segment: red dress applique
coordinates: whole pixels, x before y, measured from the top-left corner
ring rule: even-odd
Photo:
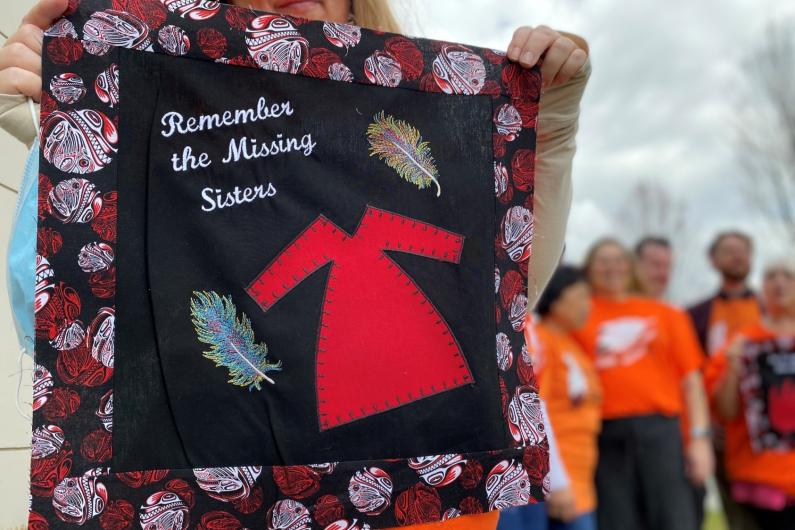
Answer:
[[[354,236],[350,235],[321,215],[290,244],[246,289],[265,312],[303,280],[328,263],[332,263],[327,282],[318,337],[316,380],[320,429],[325,430],[473,382],[473,378],[459,345],[443,317],[412,279],[384,251],[405,252],[452,263],[459,263],[464,240],[462,236],[416,220],[368,206]]]

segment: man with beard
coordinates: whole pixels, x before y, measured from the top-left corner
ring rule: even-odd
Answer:
[[[721,284],[718,292],[711,297],[691,307],[688,311],[695,327],[704,352],[710,356],[724,347],[726,342],[741,329],[759,322],[761,313],[759,302],[755,293],[749,287],[747,281],[750,272],[753,243],[749,236],[739,231],[729,231],[718,234],[709,248],[708,254],[713,267],[721,276]],[[753,530],[755,526],[747,510],[732,500],[724,464],[725,445],[723,432],[717,425],[713,425],[713,442],[716,453],[716,477],[723,505],[731,530]]]
[[[728,339],[741,328],[758,321],[760,316],[759,303],[755,294],[748,286],[747,281],[750,271],[753,244],[750,236],[738,231],[729,231],[718,234],[709,248],[709,257],[713,267],[721,276],[721,285],[717,294],[688,309],[704,351],[710,355],[723,346]]]

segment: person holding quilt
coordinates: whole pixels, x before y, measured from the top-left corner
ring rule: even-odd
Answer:
[[[791,257],[770,262],[764,272],[762,294],[763,316],[756,323],[745,326],[730,339],[729,343],[712,357],[706,369],[706,376],[714,412],[725,429],[725,465],[729,481],[732,500],[745,510],[759,530],[781,530],[793,528],[795,521],[795,260]]]
[[[582,38],[556,31],[545,26],[532,27],[522,26],[517,29],[507,47],[507,57],[530,69],[543,59],[541,69],[544,90],[539,114],[534,208],[535,222],[535,242],[528,272],[528,304],[532,306],[553,272],[563,250],[563,241],[571,200],[571,172],[579,114],[579,104],[591,71],[588,46]],[[38,110],[30,103],[39,101],[42,87],[41,60],[43,31],[62,15],[70,4],[69,0],[40,0],[23,19],[21,25],[0,50],[0,126],[30,147],[36,136]],[[388,2],[383,0],[247,0],[227,2],[246,7],[310,19],[354,24],[382,31],[399,32],[399,26]],[[444,523],[442,528],[492,529],[496,527],[498,514],[494,513],[469,516]],[[22,294],[33,289],[33,265],[29,270],[11,270],[12,282]],[[24,338],[32,327],[32,311],[20,307],[15,309],[17,327]],[[35,249],[22,249],[33,254]],[[22,339],[23,348],[30,346]]]

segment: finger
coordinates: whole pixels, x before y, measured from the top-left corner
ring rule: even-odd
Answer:
[[[15,33],[10,36],[4,45],[4,47],[16,42],[23,44],[40,56],[42,51],[43,41],[43,30],[35,25],[29,24],[23,24]]]
[[[570,33],[563,31],[558,32],[563,36],[568,38],[572,40],[578,48],[584,50],[588,55],[589,51],[589,45],[587,41],[582,37],[576,34]]]
[[[509,43],[507,54],[508,58],[513,61],[519,61],[522,50],[532,30],[532,28],[528,26],[524,26],[519,28],[515,31],[510,44]]]
[[[551,85],[560,85],[565,83],[575,75],[585,63],[587,59],[587,53],[580,49],[577,49],[573,51],[552,81]]]
[[[524,67],[529,68],[535,65],[541,56],[560,35],[546,26],[539,26],[532,31],[524,45],[519,61]]]
[[[37,103],[40,99],[42,84],[41,77],[27,70],[16,67],[7,68],[0,71],[0,93],[7,94],[21,94],[33,98]]]
[[[68,0],[40,0],[23,18],[22,23],[34,25],[42,29],[48,28],[54,20],[58,19],[64,13],[68,7]]]
[[[744,348],[744,341],[742,337],[738,337],[731,345],[728,351],[729,354],[734,357],[738,357],[742,355]]]
[[[576,47],[571,40],[562,37],[555,40],[547,50],[541,69],[543,84],[545,87],[550,85],[569,57]]]
[[[0,70],[12,67],[17,67],[31,72],[37,75],[41,76],[41,56],[20,42],[14,42],[0,49]]]

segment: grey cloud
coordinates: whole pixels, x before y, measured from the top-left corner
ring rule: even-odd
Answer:
[[[716,230],[735,225],[766,237],[759,254],[764,257],[778,250],[775,236],[744,199],[732,141],[739,108],[753,100],[741,68],[742,57],[759,41],[769,21],[795,15],[795,3],[785,0],[660,1],[588,0],[531,0],[514,1],[482,0],[435,0],[431,2],[404,0],[400,4],[418,23],[412,30],[425,36],[505,49],[516,26],[544,24],[583,35],[589,41],[594,72],[583,102],[578,154],[575,163],[575,200],[568,239],[569,257],[577,260],[588,244],[604,230],[621,232],[620,210],[630,190],[642,179],[655,179],[688,203],[689,226],[677,278],[677,294],[709,291],[714,283],[701,250]]]

